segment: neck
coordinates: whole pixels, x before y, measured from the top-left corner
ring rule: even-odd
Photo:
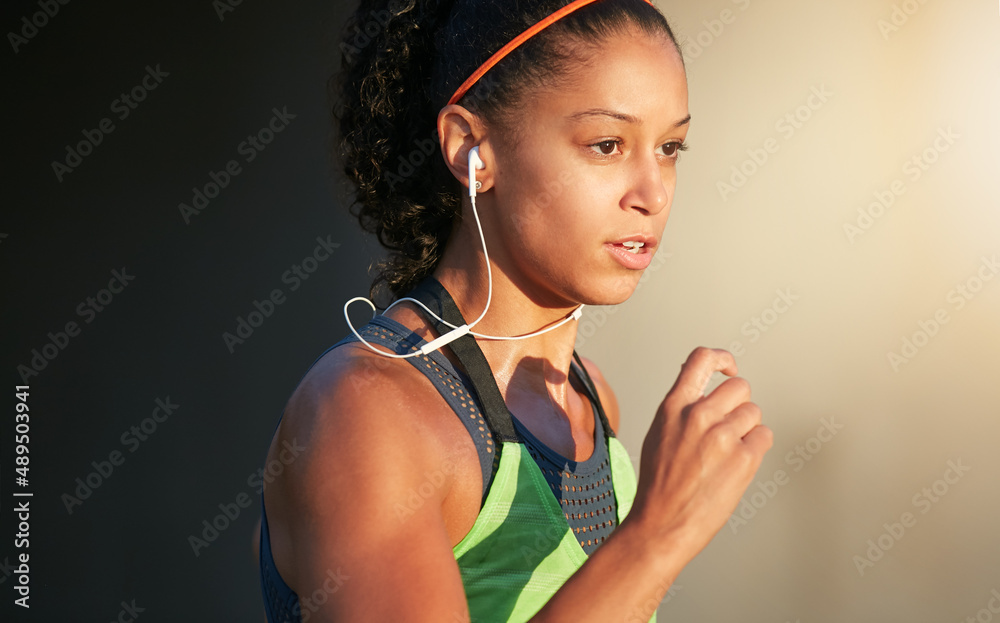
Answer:
[[[578,322],[572,320],[549,332],[521,340],[494,340],[476,338],[509,405],[523,392],[536,396],[546,393],[556,405],[567,405],[568,376]],[[492,295],[486,315],[472,328],[473,332],[494,336],[516,336],[530,334],[565,319],[578,305],[567,301],[551,302],[552,293],[542,293],[537,285],[520,276],[501,248],[487,239],[492,275]],[[434,276],[450,293],[466,321],[472,324],[486,309],[489,287],[481,240],[474,219],[463,219],[463,223],[452,235]]]

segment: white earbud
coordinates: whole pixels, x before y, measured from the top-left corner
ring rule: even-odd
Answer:
[[[476,180],[475,170],[484,170],[485,166],[479,155],[479,147],[475,146],[469,151],[468,159],[469,196],[473,199],[476,195],[476,191],[481,187],[481,183]]]
[[[476,181],[475,171],[484,169],[485,165],[479,155],[479,147],[475,146],[469,152],[468,161],[469,193],[473,215],[481,238],[488,279],[488,292],[486,305],[480,316],[474,321],[460,327],[451,324],[438,316],[419,301],[408,297],[399,299],[387,307],[385,311],[402,301],[412,301],[421,307],[436,319],[453,329],[428,343],[419,350],[408,354],[392,354],[380,351],[364,340],[353,326],[347,311],[349,304],[357,300],[364,300],[376,312],[374,304],[365,297],[356,297],[345,303],[344,310],[345,317],[352,332],[360,341],[377,354],[392,358],[406,358],[418,355],[426,355],[467,334],[480,338],[498,340],[511,340],[524,339],[539,335],[555,329],[572,320],[579,320],[582,315],[582,304],[564,319],[549,327],[523,336],[490,336],[474,332],[470,329],[482,320],[489,308],[492,298],[492,272],[483,232],[476,205],[476,192],[481,186],[481,182]]]

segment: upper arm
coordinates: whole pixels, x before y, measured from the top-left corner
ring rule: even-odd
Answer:
[[[435,450],[435,435],[428,431],[429,411],[439,405],[429,398],[433,390],[407,362],[392,362],[386,366],[373,365],[373,355],[361,358],[355,354],[334,365],[316,366],[292,396],[271,450],[287,442],[305,448],[264,491],[272,546],[283,538],[285,556],[275,563],[286,582],[299,596],[303,611],[310,610],[312,621],[373,620],[452,621],[467,617],[467,603],[442,512],[442,503],[453,481],[442,468],[442,453]],[[350,382],[365,377],[366,384]],[[445,479],[432,477],[444,473]]]
[[[590,376],[597,390],[600,401],[613,431],[617,434],[620,420],[619,408],[616,397],[610,386],[597,366],[589,359],[581,356],[581,359],[587,372]]]

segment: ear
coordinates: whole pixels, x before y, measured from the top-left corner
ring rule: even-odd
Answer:
[[[468,189],[470,181],[468,174],[468,156],[473,147],[479,146],[479,155],[485,167],[476,172],[476,179],[471,182],[479,181],[481,185],[477,192],[482,194],[492,187],[494,164],[490,143],[485,126],[478,115],[459,105],[447,105],[439,111],[437,126],[442,154],[449,169],[455,177]]]

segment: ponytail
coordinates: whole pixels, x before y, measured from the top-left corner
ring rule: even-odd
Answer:
[[[436,26],[449,11],[452,0],[408,1],[364,2],[347,25],[341,49],[343,63],[338,87],[342,96],[334,111],[340,127],[340,150],[346,175],[356,185],[356,216],[364,230],[374,233],[382,245],[395,252],[378,265],[379,273],[369,292],[374,301],[383,283],[397,296],[411,289],[425,274],[430,274],[439,259],[461,205],[458,193],[441,192],[453,179],[443,164],[435,131],[437,112],[426,92],[433,57]]]

